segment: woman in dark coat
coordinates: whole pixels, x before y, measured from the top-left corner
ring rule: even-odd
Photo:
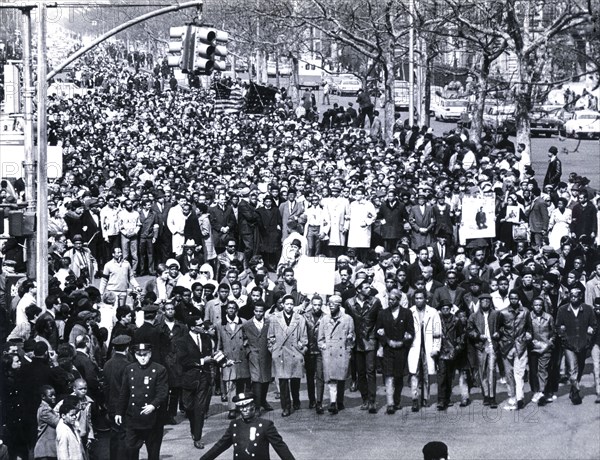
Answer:
[[[262,256],[266,266],[269,271],[275,271],[276,265],[279,258],[278,255],[280,248],[282,221],[281,216],[278,209],[273,206],[274,200],[269,194],[263,200],[263,207],[257,209],[259,217],[258,225],[259,233],[259,238],[258,251]]]
[[[18,456],[22,458],[28,458],[27,446],[28,442],[27,435],[27,431],[23,429],[24,425],[23,416],[23,398],[32,395],[24,395],[21,389],[21,382],[20,375],[21,361],[17,353],[11,353],[2,356],[2,390],[2,405],[5,407],[0,412],[5,414],[5,418],[0,421],[0,426],[5,425],[5,435],[4,439],[8,448],[10,458],[15,458]]]

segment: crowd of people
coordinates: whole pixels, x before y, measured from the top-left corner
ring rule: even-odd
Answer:
[[[563,173],[558,150],[550,147],[548,172],[539,183],[526,146],[489,135],[476,144],[462,125],[437,137],[431,129],[398,125],[392,142],[385,144],[378,132],[359,127],[377,115],[361,95],[358,114],[336,106],[325,123],[314,110],[297,110],[283,95],[269,114],[215,116],[212,94],[201,89],[171,91],[159,85],[119,84],[117,57],[103,50],[90,59],[96,70],[104,69],[103,81],[114,82],[82,97],[49,100],[49,138],[64,149],[64,176],[49,185],[50,292],[43,305],[36,305],[36,281],[24,278],[8,289],[8,279],[23,270],[22,239],[12,238],[4,247],[0,285],[2,360],[2,438],[12,458],[83,459],[93,455],[97,431],[110,429],[110,459],[136,458],[144,442],[150,459],[158,459],[165,424],[188,423],[194,447],[203,449],[203,424],[215,397],[226,405],[230,420],[238,416],[234,395],[251,390],[256,409],[269,412],[278,398],[283,418],[301,409],[300,386],[305,378],[309,410],[335,415],[345,410],[345,391],[361,393],[361,410],[377,414],[377,374],[382,372],[386,395],[385,414],[401,410],[403,385],[408,374],[411,412],[432,405],[431,383],[437,381],[436,409],[442,411],[456,402],[465,407],[477,398],[492,409],[518,410],[531,403],[543,405],[556,401],[560,385],[568,384],[571,403],[582,404],[580,383],[588,353],[593,357],[596,403],[600,403],[600,268],[597,195],[585,177]],[[495,237],[474,239],[461,234],[462,200],[467,196],[488,196],[495,202]],[[296,275],[303,258],[336,259],[333,295],[299,291]],[[0,199],[20,201],[22,186],[3,181]],[[453,395],[456,378],[460,394]]]

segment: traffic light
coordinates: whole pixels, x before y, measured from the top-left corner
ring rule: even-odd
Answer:
[[[220,57],[226,57],[228,52],[226,45],[229,39],[228,33],[208,27],[203,26],[196,29],[196,49],[194,65],[194,72],[201,74],[210,74],[213,70],[222,71],[226,71],[226,62],[217,59]]]
[[[195,48],[196,41],[195,36],[195,28],[191,25],[184,26],[172,27],[170,29],[170,37],[172,41],[169,42],[169,53],[171,54],[167,59],[168,65],[171,67],[179,67],[183,73],[188,73],[193,71]]]

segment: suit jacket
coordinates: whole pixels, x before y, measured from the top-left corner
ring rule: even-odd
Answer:
[[[529,224],[531,232],[536,233],[540,233],[543,231],[547,231],[548,229],[549,220],[548,207],[542,197],[537,197],[533,203],[529,212]]]
[[[159,216],[151,209],[146,216],[144,210],[140,210],[139,213],[141,225],[140,234],[140,238],[145,238],[149,239],[158,237],[160,225],[159,222]]]
[[[431,306],[434,308],[439,310],[442,301],[452,301],[449,287],[445,285],[435,290],[433,294]],[[457,286],[455,291],[453,304],[459,309],[463,304],[463,300],[466,293],[466,290],[458,286]]]
[[[87,382],[89,395],[96,400],[100,393],[100,385],[99,370],[96,364],[91,360],[89,356],[79,351],[78,350],[73,360],[74,365],[80,373],[83,379]]]
[[[415,249],[423,245],[427,245],[431,243],[432,239],[433,230],[435,226],[435,217],[433,212],[433,208],[429,205],[424,205],[424,213],[422,213],[420,208],[417,204],[411,207],[409,214],[409,222],[413,231],[412,236],[412,248]],[[424,228],[428,231],[424,234],[419,232],[419,228]]]
[[[226,244],[228,239],[233,238],[236,227],[236,219],[231,207],[227,206],[223,209],[218,206],[209,207],[209,218],[212,230],[212,236],[213,244],[218,248],[224,247]],[[224,227],[229,227],[229,231],[226,233],[222,233],[220,229]]]
[[[281,225],[282,229],[282,234],[281,238],[282,242],[288,237],[291,232],[288,227],[288,223],[290,219],[294,218],[298,219],[304,212],[304,204],[299,202],[296,200],[290,212],[290,204],[288,200],[280,204],[279,209],[282,221]]]
[[[240,235],[249,234],[254,234],[257,228],[259,217],[256,207],[251,205],[246,199],[241,199],[239,203],[238,212],[238,230]]]
[[[385,239],[399,239],[403,232],[403,226],[408,218],[408,213],[404,204],[398,200],[397,200],[392,207],[387,200],[384,200],[379,209],[377,218],[385,220],[385,223],[381,225],[381,237]]]
[[[483,313],[480,308],[476,313],[471,314],[468,320],[467,329],[467,333],[469,338],[469,342],[477,351],[484,351],[486,347],[486,341],[481,339],[481,335],[485,334],[485,322]],[[496,350],[497,346],[497,342],[493,337],[494,334],[498,332],[498,326],[499,328],[498,319],[499,313],[494,310],[490,310],[488,317],[488,324],[490,336],[492,336],[492,344]]]
[[[159,229],[159,235],[162,235],[165,229],[168,231],[166,224],[168,214],[170,209],[171,209],[172,205],[171,203],[164,203],[162,211],[160,211],[156,202],[152,204],[151,210],[154,212],[158,219]]]
[[[356,351],[370,351],[376,349],[376,326],[378,314],[382,311],[382,306],[380,300],[374,297],[368,297],[362,307],[357,302],[357,296],[347,300],[345,306],[346,312],[354,321],[354,326],[356,338]]]
[[[60,419],[60,417],[46,401],[42,401],[37,413],[38,427],[38,435],[34,450],[34,458],[45,457],[57,457],[56,444],[56,428]]]
[[[278,432],[271,420],[255,418],[250,421],[246,422],[241,419],[232,421],[222,438],[207,452],[202,456],[200,460],[211,460],[215,459],[233,445],[234,447],[234,458],[241,460],[270,460],[269,446],[271,445],[282,460],[294,460],[294,457]]]
[[[413,318],[410,310],[405,308],[400,307],[398,317],[394,319],[391,308],[386,309],[381,311],[377,319],[377,329],[384,329],[384,335],[378,337],[379,342],[384,345],[384,353],[389,340],[399,341],[403,341],[403,348],[407,351],[415,336],[415,331]],[[406,332],[413,338],[409,339],[405,337]]]
[[[197,389],[202,373],[210,373],[211,369],[209,364],[201,365],[201,359],[212,356],[213,352],[213,346],[211,338],[208,334],[201,333],[201,338],[202,350],[199,349],[197,344],[188,333],[174,342],[174,346],[177,351],[178,360],[182,367],[183,375],[181,383],[182,388],[189,390],[193,390]]]

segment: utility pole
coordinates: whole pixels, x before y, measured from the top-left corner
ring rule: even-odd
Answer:
[[[25,160],[23,165],[25,188],[25,198],[27,205],[25,212],[32,215],[36,212],[34,146],[33,101],[35,90],[33,86],[32,71],[32,48],[31,15],[32,7],[26,6],[21,9],[22,17],[23,68],[23,89],[24,133],[24,156]],[[35,279],[37,274],[35,261],[36,259],[36,244],[35,239],[31,237],[26,237],[27,276],[31,279]]]
[[[408,114],[409,126],[413,126],[414,122],[414,48],[414,34],[415,36],[414,24],[415,6],[414,4],[415,0],[409,0],[409,109]]]
[[[37,94],[38,98],[37,113],[37,185],[37,206],[36,221],[37,229],[36,233],[37,275],[37,305],[43,308],[48,292],[48,211],[47,145],[47,87],[46,76],[47,70],[46,47],[46,5],[41,1],[38,7],[37,42]]]

